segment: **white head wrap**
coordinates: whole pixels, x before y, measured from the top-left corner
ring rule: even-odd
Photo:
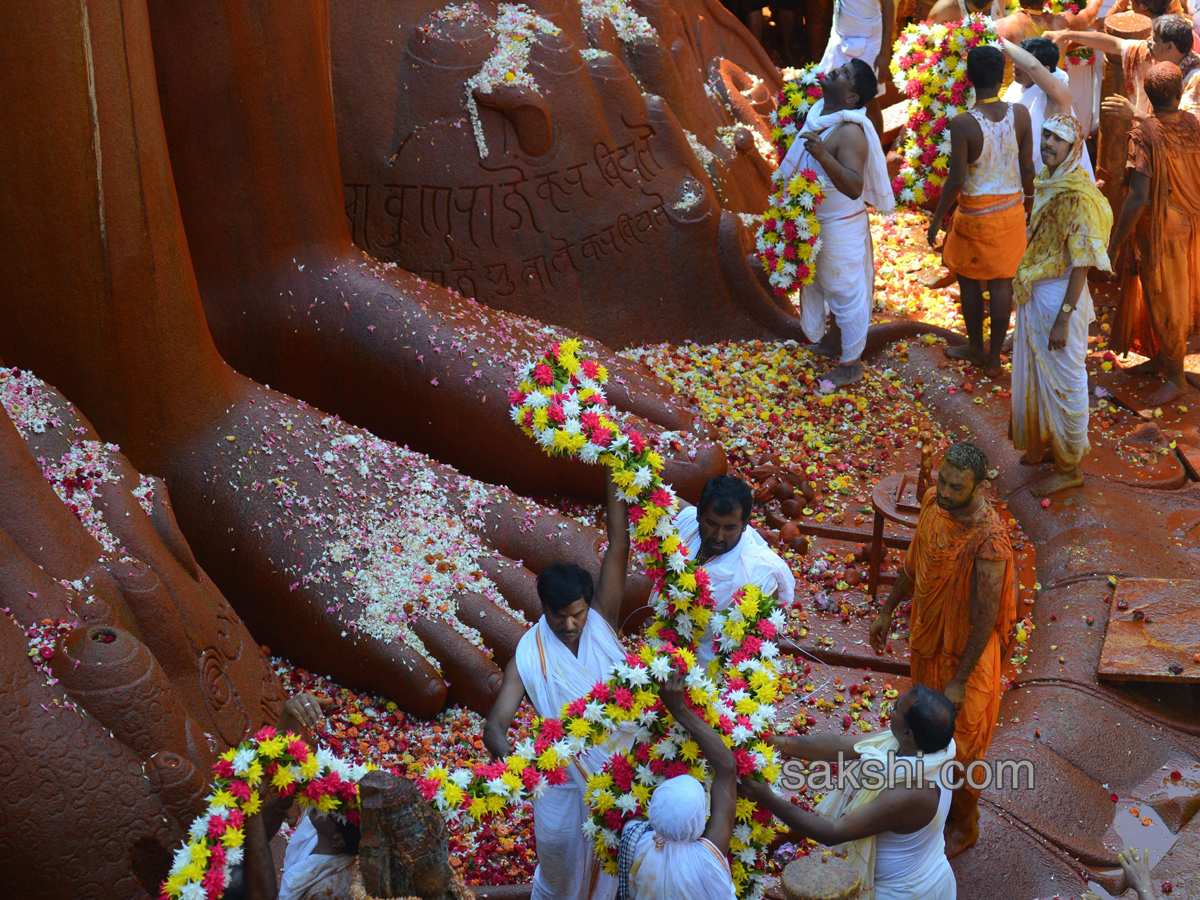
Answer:
[[[702,839],[707,819],[706,793],[702,784],[690,775],[681,775],[665,781],[656,788],[651,798],[649,809],[650,829],[638,839],[631,868],[632,896],[638,900],[734,900],[734,888],[727,862],[710,842]]]

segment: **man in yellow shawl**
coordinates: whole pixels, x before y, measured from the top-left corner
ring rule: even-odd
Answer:
[[[1088,440],[1089,393],[1086,366],[1088,327],[1095,317],[1086,279],[1091,267],[1110,272],[1107,248],[1113,217],[1109,204],[1081,166],[1085,136],[1076,117],[1058,114],[1044,121],[1040,138],[1044,167],[1037,177],[1028,245],[1014,280],[1016,319],[1012,372],[1012,437],[1015,448],[1024,450],[1026,463],[1037,464],[1052,456],[1056,471],[1034,485],[1031,492],[1038,497],[1083,483],[1081,459],[1091,449]]]

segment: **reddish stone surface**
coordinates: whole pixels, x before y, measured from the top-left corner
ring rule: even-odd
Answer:
[[[1200,579],[1119,579],[1114,589],[1105,641],[1098,672],[1101,677],[1111,681],[1139,680],[1144,681],[1185,681],[1200,682],[1200,659],[1196,656],[1200,640]]]
[[[540,0],[528,6],[558,33],[534,33],[528,64],[509,85],[502,66],[494,88],[471,81],[506,44],[496,33],[497,4],[480,3],[469,16],[439,0],[408,3],[335,4],[332,9],[333,86],[345,203],[355,242],[369,253],[494,306],[573,328],[617,346],[669,340],[800,336],[797,318],[763,291],[745,258],[753,238],[733,213],[762,211],[769,182],[767,114],[780,84],[776,69],[731,16],[712,0],[589,3],[605,14],[589,20],[574,2]],[[615,29],[610,11],[624,6],[642,21],[622,35]]]

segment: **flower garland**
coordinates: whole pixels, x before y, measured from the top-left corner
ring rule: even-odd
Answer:
[[[207,810],[191,824],[187,842],[177,851],[166,882],[161,887],[160,900],[218,900],[229,881],[230,867],[242,861],[245,819],[259,811],[262,801],[257,789],[266,779],[280,797],[293,797],[302,806],[358,824],[359,780],[371,767],[348,764],[322,748],[314,751],[294,733],[280,734],[271,726],[262,728],[253,739],[225,752],[214,765],[215,790],[207,799]]]
[[[974,91],[966,77],[966,56],[972,48],[983,45],[998,45],[998,37],[988,16],[973,14],[960,22],[945,24],[920,23],[907,26],[897,40],[891,66],[895,85],[910,101],[901,169],[892,184],[899,203],[917,206],[934,202],[939,198],[947,174],[951,144],[949,126],[954,117],[970,108],[974,102]]]
[[[633,746],[618,749],[588,782],[586,794],[592,814],[586,826],[607,869],[613,871],[621,827],[631,816],[645,814],[653,788],[665,778],[685,771],[703,779],[707,772],[697,745],[674,721],[658,697],[659,687],[676,673],[684,675],[689,704],[721,734],[737,758],[739,773],[776,781],[779,771],[774,751],[763,739],[774,719],[779,677],[774,660],[780,651],[774,641],[785,621],[774,600],[752,586],[743,587],[730,610],[716,614],[706,572],[692,560],[673,523],[679,504],[673,490],[660,479],[664,461],[643,434],[622,426],[608,408],[603,389],[608,372],[593,360],[579,359],[580,343],[572,339],[553,345],[542,358],[522,367],[510,396],[513,421],[548,453],[609,466],[619,497],[627,503],[631,548],[655,585],[654,622],[647,630],[647,641],[612,667],[605,680],[563,709],[558,719],[542,719],[509,758],[468,770],[427,769],[416,782],[425,797],[446,816],[469,815],[478,822],[510,805],[536,798],[550,786],[566,782],[568,761],[621,733]],[[740,800],[731,867],[739,898],[761,897],[765,885],[756,867],[777,829],[770,815]],[[694,648],[711,622],[716,656],[707,672],[697,667]]]
[[[1082,9],[1074,0],[1045,0],[1043,7],[1044,14],[1052,16],[1068,14],[1075,15]],[[1077,47],[1065,53],[1065,62],[1068,67],[1095,64],[1096,56],[1094,49],[1087,47]]]
[[[806,167],[785,180],[777,167],[771,178],[776,186],[768,201],[768,207],[761,217],[756,234],[756,255],[763,265],[776,296],[784,298],[798,287],[811,283],[815,276],[815,260],[820,248],[820,225],[815,213],[824,196],[822,185],[815,171]],[[810,109],[821,97],[820,77],[811,65],[804,68],[796,78],[786,83],[778,95],[776,109],[771,114],[772,138],[777,164],[781,164],[803,125]]]

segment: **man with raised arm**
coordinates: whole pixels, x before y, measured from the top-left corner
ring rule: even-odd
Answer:
[[[563,707],[588,693],[595,684],[606,679],[612,666],[626,656],[616,636],[630,550],[626,503],[619,499],[610,474],[606,468],[608,546],[595,589],[590,573],[576,565],[554,564],[547,566],[538,577],[537,587],[543,610],[542,618],[520,639],[514,658],[507,664],[502,685],[487,720],[483,741],[491,754],[503,758],[514,752],[506,734],[525,695],[540,717],[560,718]],[[600,771],[622,737],[618,735],[572,761],[564,783],[550,787],[533,804],[538,863],[533,879],[532,900],[612,900],[616,892],[616,880],[604,873],[582,828],[588,812],[583,798],[588,777]]]
[[[818,71],[827,75],[841,68],[855,58],[867,64],[877,78],[888,77],[894,37],[895,13],[895,0],[837,0],[830,35],[824,54],[817,67]],[[868,118],[878,133],[882,134],[882,112],[874,94],[869,97],[861,97]]]
[[[1040,172],[1046,162],[1042,154],[1042,126],[1044,121],[1055,116],[1073,116],[1074,103],[1067,75],[1059,66],[1060,52],[1054,41],[1044,37],[1027,38],[1018,45],[1001,38],[1005,54],[1014,62],[1014,80],[1003,95],[1004,102],[1021,104],[1029,110],[1031,134],[1034,144],[1033,159],[1036,172]],[[1085,146],[1078,166],[1094,181],[1094,170]]]
[[[867,204],[884,213],[894,209],[894,197],[887,174],[886,159],[878,136],[863,110],[878,88],[876,78],[869,65],[860,59],[853,59],[828,73],[822,83],[823,96],[809,112],[804,125],[780,166],[780,175],[786,182],[797,171],[812,169],[819,176],[825,196],[815,212],[821,227],[821,248],[815,260],[815,280],[801,292],[801,324],[808,339],[821,342],[815,347],[818,353],[840,359],[840,364],[826,375],[828,391],[862,379],[861,355],[865,346],[874,292],[875,272]],[[827,313],[834,322],[826,331]]]
[[[1011,313],[1012,281],[1026,246],[1024,196],[1032,199],[1034,175],[1029,111],[1023,106],[1004,103],[999,96],[1005,65],[1004,53],[993,46],[979,46],[968,51],[967,76],[975,90],[975,107],[954,117],[950,126],[951,151],[948,173],[926,237],[933,247],[946,217],[957,200],[958,205],[945,240],[943,262],[959,279],[961,307],[969,344],[945,348],[949,358],[967,360],[994,378],[1001,373],[1001,352]],[[990,299],[991,341],[987,354],[983,348],[983,293],[987,289]]]
[[[734,756],[719,734],[688,705],[683,678],[677,675],[659,689],[660,699],[679,725],[691,735],[712,772],[711,813],[706,816],[705,787],[691,775],[680,775],[664,781],[653,791],[648,809],[649,821],[635,820],[625,825],[618,854],[618,899],[628,900],[734,900],[735,890],[728,859],[737,805],[737,777]]]
[[[947,858],[943,831],[953,792],[943,782],[943,767],[955,760],[955,708],[945,696],[919,684],[899,697],[891,717],[890,730],[865,736],[827,735],[772,737],[771,744],[784,756],[815,762],[837,763],[850,762],[863,782],[857,789],[841,788],[830,792],[813,813],[805,811],[774,792],[766,783],[743,778],[738,791],[763,807],[795,832],[829,846],[844,845],[847,860],[858,869],[865,891],[873,888],[873,900],[956,900],[956,880]],[[878,778],[883,784],[867,784],[868,777]]]
[[[1129,134],[1129,150],[1126,164],[1127,192],[1111,237],[1110,258],[1132,237],[1138,280],[1123,291],[1113,332],[1113,349],[1120,354],[1136,347],[1150,359],[1132,371],[1162,374],[1166,382],[1148,398],[1152,407],[1175,402],[1187,393],[1188,387],[1184,365],[1189,331],[1200,330],[1200,277],[1197,273],[1197,261],[1200,257],[1200,119],[1179,109],[1183,78],[1177,65],[1166,62],[1155,65],[1146,76],[1145,90],[1155,112],[1150,118],[1137,122]]]
[[[1114,95],[1103,99],[1103,109],[1112,114],[1138,120],[1149,118],[1152,110],[1144,88],[1144,80],[1151,67],[1160,62],[1170,62],[1180,67],[1183,77],[1183,86],[1179,108],[1185,111],[1200,112],[1200,56],[1194,52],[1193,22],[1181,15],[1167,14],[1153,18],[1151,37],[1145,40],[1123,39],[1103,32],[1085,31],[1048,31],[1044,36],[1060,44],[1069,43],[1088,47],[1118,56],[1122,61],[1127,96]]]
[[[913,538],[896,582],[870,630],[870,639],[875,652],[883,652],[895,609],[912,594],[909,637],[912,681],[944,693],[958,710],[954,735],[958,759],[965,765],[984,756],[995,729],[1003,688],[1002,675],[1003,651],[1016,616],[1015,581],[1012,547],[1003,521],[984,495],[988,469],[988,458],[975,443],[964,441],[949,446],[940,467],[936,487],[927,490]],[[978,792],[965,785],[955,791],[947,831],[947,854],[952,857],[978,839]]]
[[[747,483],[733,476],[719,474],[706,482],[696,507],[684,504],[674,518],[674,524],[690,558],[696,560],[707,574],[716,612],[730,608],[737,591],[752,583],[765,593],[775,597],[781,607],[788,607],[794,600],[795,579],[788,564],[770,548],[756,530],[749,527],[754,495]],[[709,625],[697,645],[697,662],[705,667],[713,658],[713,631]]]

